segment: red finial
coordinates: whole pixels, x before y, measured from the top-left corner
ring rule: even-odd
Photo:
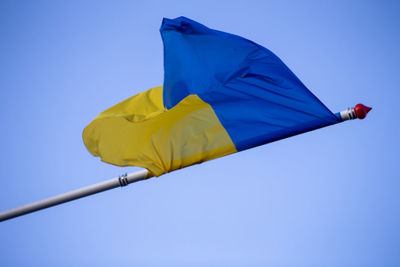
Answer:
[[[355,113],[357,118],[360,119],[364,119],[369,111],[373,108],[365,106],[362,104],[358,104],[354,107],[354,111]]]

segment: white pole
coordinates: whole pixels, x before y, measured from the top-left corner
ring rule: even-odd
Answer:
[[[35,202],[6,211],[0,212],[0,222],[43,209],[47,208],[77,199],[101,192],[118,187],[122,187],[135,182],[143,180],[149,178],[147,169],[133,173],[127,174],[102,182],[79,189],[65,193],[52,197]]]
[[[96,184],[62,194],[42,200],[13,209],[2,212],[0,212],[0,222],[26,214],[43,209],[60,204],[80,198],[101,192],[121,186],[125,186],[131,183],[150,178],[146,169],[138,172],[124,175]],[[350,108],[334,115],[341,121],[356,119],[364,119],[368,113],[372,108],[365,106],[361,104],[357,104],[354,108]]]

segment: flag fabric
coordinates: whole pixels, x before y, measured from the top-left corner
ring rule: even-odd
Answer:
[[[242,37],[211,29],[184,16],[174,19],[164,19],[160,30],[164,46],[164,85],[138,94],[106,110],[93,120],[84,130],[83,137],[85,145],[92,154],[100,157],[102,161],[120,166],[139,166],[148,169],[151,175],[157,176],[171,171],[308,131],[336,123],[340,121],[320,100],[313,95],[282,61],[269,50],[253,42]]]

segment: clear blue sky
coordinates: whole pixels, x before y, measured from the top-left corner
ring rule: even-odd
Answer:
[[[243,36],[273,50],[313,92],[335,113],[360,102],[374,107],[367,120],[347,122],[269,144],[162,176],[1,223],[0,228],[0,266],[300,266],[400,266],[400,191],[399,142],[400,130],[398,115],[400,64],[400,5],[397,1],[101,1],[1,1],[0,6],[0,211],[111,178],[139,168],[121,168],[102,163],[87,152],[81,137],[82,130],[98,113],[120,101],[139,92],[163,84],[162,42],[158,31],[163,17],[172,18],[183,15],[213,28]]]

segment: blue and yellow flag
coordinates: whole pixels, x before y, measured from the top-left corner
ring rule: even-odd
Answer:
[[[164,45],[164,85],[138,94],[106,110],[93,120],[83,131],[84,144],[93,155],[101,157],[102,161],[120,166],[139,166],[148,169],[151,174],[157,176],[171,171],[308,131],[339,122],[338,118],[315,97],[277,56],[267,49],[242,37],[214,30],[185,17],[181,17],[174,19],[164,19],[160,30]]]

